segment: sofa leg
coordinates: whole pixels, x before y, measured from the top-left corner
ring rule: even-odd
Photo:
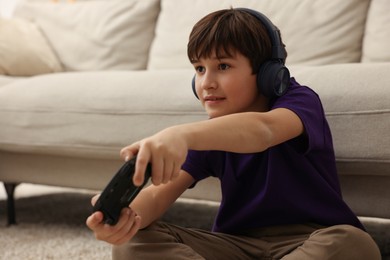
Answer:
[[[16,218],[15,203],[14,192],[15,194],[15,189],[18,184],[19,183],[4,183],[4,185],[7,195],[7,206],[8,226],[16,224]]]

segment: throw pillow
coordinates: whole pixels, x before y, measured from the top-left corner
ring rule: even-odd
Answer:
[[[390,36],[390,2],[387,0],[372,0],[367,17],[366,28],[365,34],[363,42],[363,49],[362,62],[390,62],[390,52],[389,48]]]
[[[15,10],[16,16],[34,20],[40,26],[64,65],[66,71],[105,70],[123,70],[142,69],[146,68],[149,49],[154,33],[155,23],[159,10],[159,0],[144,0],[113,0],[109,1],[97,0],[89,1],[72,2],[64,1],[55,2],[23,1]]]
[[[52,50],[47,41],[39,29],[38,26],[26,20],[16,18],[12,19],[8,19],[0,18],[0,74],[12,76],[30,76],[40,74],[56,72],[62,71],[62,67],[58,59]]]

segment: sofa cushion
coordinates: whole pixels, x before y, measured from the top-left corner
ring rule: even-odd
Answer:
[[[390,62],[390,52],[389,48],[390,38],[390,4],[388,0],[372,0],[370,6],[367,18],[366,24],[366,28],[363,43],[362,62]]]
[[[11,76],[0,75],[0,87],[1,87],[17,80],[22,79],[23,79],[23,77],[19,77]]]
[[[321,97],[332,132],[335,150],[339,168],[339,173],[343,175],[385,175],[390,176],[390,137],[389,133],[390,125],[390,79],[388,75],[390,68],[390,63],[376,64],[343,64],[312,67],[290,67],[291,73],[300,82],[313,88]]]
[[[0,150],[39,153],[58,155],[68,155],[82,157],[117,159],[121,148],[132,142],[153,134],[157,131],[172,125],[207,118],[199,102],[193,95],[190,86],[193,70],[181,70],[179,71],[116,71],[94,72],[74,72],[49,74],[16,81],[0,87]]]
[[[287,64],[300,64],[315,65],[337,63],[359,62],[361,58],[361,47],[366,15],[370,0],[351,0],[337,1],[319,0],[315,1],[309,0],[291,0],[287,1],[281,0],[266,1],[238,0],[222,0],[218,1],[200,0],[192,0],[190,5],[187,1],[177,0],[161,0],[161,12],[157,24],[155,37],[150,52],[149,69],[184,68],[188,68],[192,65],[188,61],[186,54],[186,48],[189,34],[193,26],[200,18],[213,11],[231,7],[247,7],[255,9],[266,15],[280,28],[288,53]]]
[[[12,19],[8,19],[0,18],[0,74],[14,76],[29,76],[47,73],[62,71],[62,66],[45,38],[42,34],[38,26],[24,19],[20,19],[16,18]]]
[[[127,143],[151,134],[169,125],[206,118],[203,110],[193,95],[190,86],[193,70],[181,70],[132,71],[126,72],[117,71],[49,74],[12,82],[0,88],[0,149],[40,151],[55,153],[72,153],[84,156],[97,156],[101,154],[116,156],[119,148]],[[364,175],[368,172],[373,175],[390,174],[390,136],[387,132],[390,128],[390,109],[388,99],[390,95],[390,81],[387,75],[390,70],[390,63],[384,64],[344,64],[308,67],[304,66],[290,66],[291,73],[299,82],[315,89],[321,97],[332,130],[337,160],[340,168],[340,174]]]
[[[62,1],[54,3],[48,1],[42,2],[38,1],[34,2],[23,1],[15,10],[16,16],[32,19],[38,23],[64,65],[67,71],[101,70],[116,69],[126,70],[135,69],[145,69],[147,61],[150,43],[154,35],[155,24],[159,10],[159,0],[144,1],[140,0],[113,0],[109,1],[99,0],[89,0],[91,1],[71,2]]]

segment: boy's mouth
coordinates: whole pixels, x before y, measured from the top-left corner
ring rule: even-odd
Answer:
[[[223,97],[209,96],[208,96],[203,100],[208,101],[220,101],[226,99]]]

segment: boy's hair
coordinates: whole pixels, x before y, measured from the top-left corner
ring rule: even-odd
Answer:
[[[195,24],[190,35],[187,50],[188,59],[192,62],[196,61],[202,58],[208,58],[215,52],[217,58],[225,56],[233,56],[237,51],[249,59],[254,74],[258,73],[261,64],[271,58],[272,49],[271,45],[271,41],[266,28],[256,17],[242,10],[228,9],[224,9],[209,14]]]

